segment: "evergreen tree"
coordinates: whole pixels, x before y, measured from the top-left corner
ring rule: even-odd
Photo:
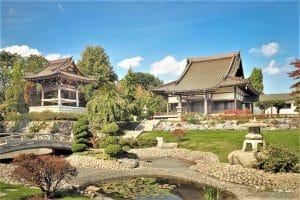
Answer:
[[[261,94],[263,93],[263,88],[264,90],[263,83],[263,76],[261,68],[254,68],[251,73],[250,77],[250,81],[255,89]]]
[[[5,93],[5,99],[4,103],[6,112],[22,112],[20,113],[26,112],[26,109],[24,97],[24,93],[25,81],[23,78],[22,63],[22,59],[17,59],[19,60],[15,61],[11,75],[10,84],[6,90]]]
[[[23,71],[31,73],[35,73],[45,68],[48,64],[47,58],[46,60],[43,56],[35,55],[31,55],[27,58],[26,63],[26,69]]]

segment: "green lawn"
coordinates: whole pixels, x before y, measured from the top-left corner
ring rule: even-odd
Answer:
[[[21,185],[9,184],[0,182],[0,199],[3,200],[18,200],[25,199],[32,196],[36,196],[42,195],[42,193],[40,189],[36,188],[32,188]],[[89,200],[92,198],[84,197],[72,196],[68,196],[66,197],[60,198],[58,199],[65,200],[74,200],[72,199],[79,200]]]
[[[32,188],[26,187],[22,185],[14,185],[0,182],[0,194],[4,194],[2,195],[0,195],[0,199],[3,200],[19,200],[25,198],[23,197],[28,197],[42,194],[41,190],[36,188]]]
[[[227,157],[229,153],[235,150],[242,149],[243,141],[247,131],[233,130],[204,130],[202,131],[198,130],[193,131],[187,131],[187,134],[182,142],[179,143],[179,147],[195,150],[211,152],[217,154],[222,162],[228,162]],[[300,158],[300,130],[276,130],[272,131],[261,131],[267,144],[284,144],[297,153],[298,158]],[[168,131],[154,131],[144,133],[141,137],[146,139],[147,138],[163,137],[165,142],[174,142],[175,140]]]

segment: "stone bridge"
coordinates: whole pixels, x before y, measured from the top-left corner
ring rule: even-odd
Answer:
[[[8,153],[26,150],[35,149],[39,149],[43,148],[57,150],[65,150],[70,151],[71,149],[72,138],[68,135],[58,134],[11,134],[9,135],[4,137],[0,137],[0,159],[4,154],[8,154]]]

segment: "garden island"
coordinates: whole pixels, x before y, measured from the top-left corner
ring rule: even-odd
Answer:
[[[0,199],[218,199],[299,199],[299,185],[300,181],[299,166],[300,151],[299,146],[300,129],[299,106],[299,82],[294,84],[291,94],[281,94],[270,96],[263,94],[262,75],[261,69],[254,68],[250,77],[245,78],[240,52],[187,59],[186,67],[177,80],[166,84],[149,73],[136,72],[130,67],[123,79],[118,79],[103,48],[99,46],[87,46],[77,64],[70,58],[48,61],[44,57],[34,55],[26,58],[1,50],[1,88],[0,181]],[[288,74],[298,80],[300,63],[296,60],[290,64],[296,68]]]

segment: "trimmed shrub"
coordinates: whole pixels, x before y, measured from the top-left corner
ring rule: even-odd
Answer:
[[[101,148],[106,148],[108,145],[113,144],[118,144],[119,142],[119,138],[116,136],[109,136],[105,137],[100,141],[99,146]]]
[[[72,152],[82,152],[86,150],[87,146],[86,144],[77,143],[73,143],[71,146],[72,150]]]
[[[107,124],[102,127],[101,132],[106,134],[113,135],[117,134],[118,133],[120,129],[118,125],[114,122],[112,123]]]
[[[285,146],[277,145],[279,146],[272,145],[270,145],[266,147],[266,149],[261,152],[256,154],[256,156],[258,160],[258,168],[266,171],[275,173],[280,172],[299,172],[299,170],[297,164],[299,161],[295,153],[289,149]]]
[[[138,145],[134,148],[143,148],[152,147],[157,145],[157,140],[153,138],[146,139],[140,138],[139,137],[136,141],[136,145]]]
[[[123,155],[123,151],[121,145],[117,144],[109,144],[106,148],[105,146],[104,152],[110,156],[112,157],[116,157],[115,158],[119,157]]]
[[[186,131],[182,129],[175,129],[175,130],[171,132],[171,134],[176,140],[178,142],[182,141],[182,140],[185,136],[186,135]]]
[[[89,131],[88,126],[88,120],[85,118],[81,118],[74,124],[73,128],[74,140],[72,147],[72,150],[73,152],[78,152],[86,150],[86,149],[90,144],[89,145],[89,140],[92,135]],[[73,145],[75,147],[73,151]]]
[[[31,125],[33,126],[29,127],[29,132],[32,133],[38,133],[40,131],[41,127],[38,125]]]

